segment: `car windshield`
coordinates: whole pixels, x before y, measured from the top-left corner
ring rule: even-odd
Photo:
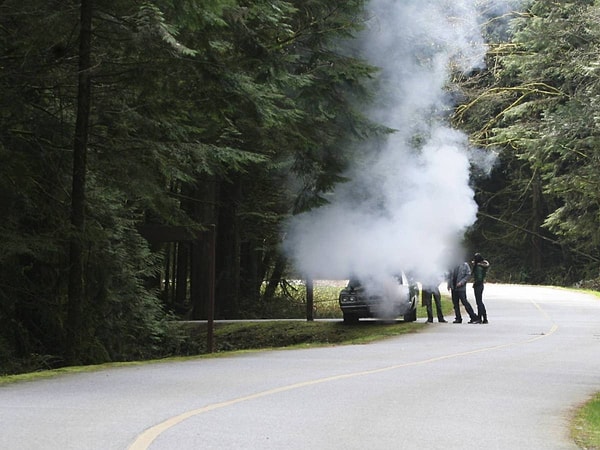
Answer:
[[[363,285],[358,278],[350,278],[348,282],[347,288],[355,290],[356,289],[363,287]],[[393,278],[399,285],[403,285],[404,283],[403,277],[401,274],[397,274],[393,276]],[[367,285],[369,284],[368,282]],[[371,285],[373,284],[372,282]]]
[[[359,280],[355,278],[356,279],[350,279],[347,287],[351,289],[355,289],[361,286],[361,284]]]

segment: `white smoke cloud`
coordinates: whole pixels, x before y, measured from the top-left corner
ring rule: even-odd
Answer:
[[[364,55],[374,65],[382,68],[378,99],[373,110],[367,112],[373,119],[397,130],[382,146],[368,148],[347,175],[352,181],[338,186],[332,194],[330,204],[295,217],[290,222],[287,232],[286,247],[297,270],[311,278],[378,278],[396,273],[401,269],[410,272],[423,282],[437,281],[460,252],[461,239],[466,229],[476,221],[477,206],[469,182],[471,166],[475,165],[485,172],[493,165],[493,155],[469,147],[466,135],[445,124],[444,117],[450,107],[447,86],[451,69],[466,71],[482,67],[486,49],[480,31],[479,0],[372,0],[369,7],[371,14],[367,29],[362,37]]]

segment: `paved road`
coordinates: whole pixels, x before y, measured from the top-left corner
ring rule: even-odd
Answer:
[[[0,449],[63,449],[133,450],[196,449],[514,449],[577,449],[569,438],[568,421],[574,408],[600,389],[600,300],[558,289],[488,284],[484,293],[491,323],[487,325],[429,323],[422,332],[373,344],[314,349],[264,352],[228,357],[114,369],[0,387]]]

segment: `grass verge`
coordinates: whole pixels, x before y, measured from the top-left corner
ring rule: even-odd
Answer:
[[[346,325],[341,321],[267,321],[261,322],[218,324],[215,329],[216,352],[224,351],[291,347],[295,348],[300,347],[349,344],[362,344],[414,331],[423,325],[418,323],[406,323],[402,321],[362,321],[354,325]]]
[[[580,448],[588,450],[600,450],[600,392],[580,408],[577,411],[571,425],[571,433],[575,442]]]
[[[207,328],[206,323],[189,323],[185,325],[191,343],[188,356],[141,362],[131,362],[111,363],[89,366],[78,366],[0,377],[0,385],[17,382],[38,380],[59,375],[87,372],[115,367],[206,357],[215,357],[232,354],[232,352],[287,348],[304,348],[335,345],[364,344],[386,338],[416,331],[424,325],[423,323],[406,323],[400,320],[394,321],[386,321],[366,320],[354,325],[346,325],[340,320],[306,322],[302,320],[289,321],[285,320],[273,321],[266,320],[215,324],[214,335],[215,353],[206,354]]]

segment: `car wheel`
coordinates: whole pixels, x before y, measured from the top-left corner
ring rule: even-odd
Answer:
[[[413,322],[417,320],[417,310],[418,309],[414,308],[409,313],[404,315],[404,321],[407,322]]]
[[[343,320],[345,324],[354,324],[358,323],[359,319],[359,317],[358,316],[354,314],[344,313],[343,316]]]

